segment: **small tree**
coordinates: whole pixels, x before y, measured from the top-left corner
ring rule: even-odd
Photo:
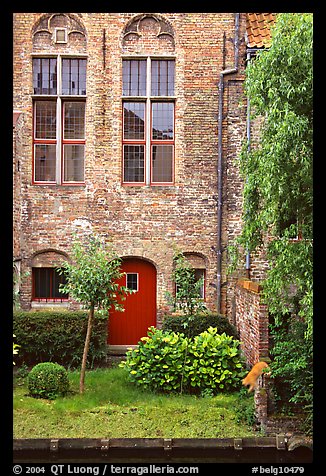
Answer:
[[[186,316],[186,320],[183,324],[185,328],[188,328],[185,353],[182,371],[180,390],[180,394],[182,394],[183,390],[185,367],[188,354],[188,349],[190,329],[190,325],[196,312],[207,311],[205,304],[201,298],[200,291],[203,284],[203,278],[197,280],[195,274],[195,270],[180,251],[175,251],[174,258],[174,269],[172,279],[175,285],[175,294],[173,297],[168,292],[168,298],[172,304],[174,311],[181,311]]]
[[[203,283],[203,278],[196,280],[195,271],[182,252],[176,251],[174,257],[174,269],[172,279],[175,285],[175,296],[168,295],[169,299],[173,306],[174,311],[180,311],[190,319],[196,312],[204,311],[207,310],[205,305],[201,297],[200,293]]]
[[[87,330],[82,360],[80,380],[80,393],[84,393],[84,385],[87,359],[91,338],[92,329],[95,316],[95,309],[106,312],[113,306],[117,311],[124,311],[120,301],[125,299],[127,293],[133,292],[124,287],[118,285],[117,281],[124,274],[120,272],[121,260],[115,253],[111,247],[107,247],[103,244],[98,236],[91,235],[87,243],[83,245],[79,240],[75,240],[72,250],[72,263],[66,262],[58,269],[59,273],[65,275],[66,279],[66,283],[59,286],[62,293],[68,293],[74,300],[83,304],[83,306],[89,310]]]

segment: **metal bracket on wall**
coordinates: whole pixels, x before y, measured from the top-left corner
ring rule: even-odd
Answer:
[[[237,450],[241,450],[243,449],[243,445],[242,438],[234,438],[234,449]]]
[[[172,439],[164,439],[163,442],[164,451],[168,451],[172,450]]]

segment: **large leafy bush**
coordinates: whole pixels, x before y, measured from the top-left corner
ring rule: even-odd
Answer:
[[[193,338],[188,338],[182,333],[169,332],[150,327],[147,337],[142,338],[137,349],[130,349],[126,355],[126,360],[119,364],[127,370],[130,380],[140,386],[156,390],[177,392],[181,390],[197,393],[208,390],[214,393],[233,390],[239,387],[243,373],[243,364],[239,347],[240,342],[232,337],[225,334],[218,334],[216,328],[211,327],[206,331]]]

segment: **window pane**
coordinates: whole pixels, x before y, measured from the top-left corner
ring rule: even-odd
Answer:
[[[45,182],[50,181],[55,182],[56,157],[56,144],[35,144],[35,156],[34,160],[35,174],[35,181],[43,181]]]
[[[54,269],[53,272],[52,291],[52,297],[56,299],[67,299],[69,294],[60,292],[60,284],[64,284],[66,283],[66,279],[65,275],[60,275],[56,269]]]
[[[173,140],[174,120],[174,103],[165,103],[152,103],[152,140]]]
[[[48,268],[33,268],[32,272],[33,276],[34,286],[34,297],[39,299],[43,298],[48,298],[50,294],[50,276]]]
[[[124,182],[144,182],[144,145],[124,145]]]
[[[126,282],[126,287],[131,290],[138,291],[138,274],[136,273],[127,273]]]
[[[152,182],[159,182],[163,183],[172,182],[173,178],[173,145],[152,145]]]
[[[123,69],[122,73],[123,77],[123,96],[146,96],[146,60],[123,60]]]
[[[64,182],[80,182],[84,181],[84,151],[85,147],[84,145],[66,144],[64,147]]]
[[[86,59],[75,59],[67,58],[62,60],[62,95],[86,95],[86,66],[87,62]]]
[[[200,298],[204,299],[205,295],[204,291],[205,283],[205,270],[203,269],[195,269],[195,278],[196,282],[200,280],[202,280],[202,284],[199,290]]]
[[[145,140],[145,103],[125,102],[124,105],[124,139],[132,139]]]
[[[69,295],[64,294],[59,291],[59,285],[60,283],[64,284],[66,281],[65,275],[60,276],[58,272],[55,268],[33,268],[32,270],[34,293],[33,299],[44,299],[48,300],[61,299],[67,299]]]
[[[35,103],[35,139],[56,139],[56,102],[52,101],[39,101]]]
[[[57,62],[56,58],[33,58],[33,88],[34,94],[44,94],[57,95]]]
[[[85,139],[85,102],[64,102],[64,139]]]
[[[152,60],[151,67],[151,96],[174,96],[174,84],[175,68],[175,64],[174,60]]]

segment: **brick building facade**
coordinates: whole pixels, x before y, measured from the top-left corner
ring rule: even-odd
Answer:
[[[54,267],[69,256],[74,233],[81,238],[92,231],[113,242],[117,252],[125,261],[136,265],[130,277],[140,279],[136,264],[149,263],[155,270],[155,325],[159,325],[167,305],[166,292],[172,292],[173,247],[177,246],[189,259],[205,281],[203,293],[209,309],[222,311],[236,324],[236,278],[227,275],[226,246],[240,233],[242,208],[242,180],[239,175],[238,157],[249,126],[243,84],[249,43],[247,13],[166,13],[162,14],[104,13],[55,14],[15,13],[14,18],[14,132],[14,259],[21,275],[20,296],[22,309],[44,306],[71,306],[75,304],[56,295]],[[251,264],[255,282],[262,278],[260,261],[253,259]],[[239,274],[246,273],[244,264]]]

